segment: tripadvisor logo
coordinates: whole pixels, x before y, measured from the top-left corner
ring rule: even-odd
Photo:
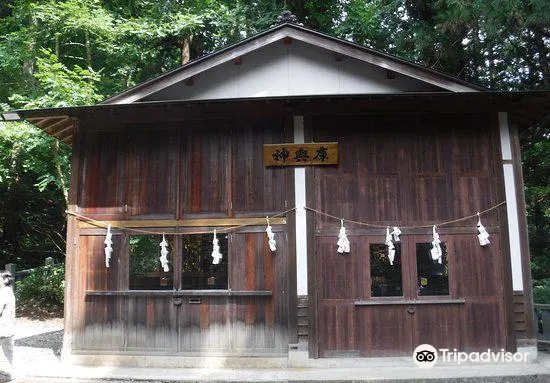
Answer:
[[[424,344],[417,346],[413,353],[413,359],[416,365],[421,368],[428,368],[434,366],[439,359],[443,362],[454,362],[458,364],[469,362],[526,362],[529,354],[528,352],[517,352],[515,353],[507,352],[503,349],[497,352],[494,352],[489,349],[484,352],[460,352],[455,349],[451,351],[450,349],[436,349],[432,346],[428,344]]]
[[[428,344],[421,344],[414,350],[413,355],[413,359],[416,365],[421,368],[426,368],[433,367],[437,363],[438,357],[438,353],[436,349],[432,346]]]

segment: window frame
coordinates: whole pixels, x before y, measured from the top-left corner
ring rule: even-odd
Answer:
[[[125,237],[126,244],[127,268],[126,266],[127,280],[127,291],[172,291],[176,290],[176,282],[174,270],[175,249],[177,245],[176,236],[169,233],[164,233],[168,242],[170,243],[170,236],[172,245],[169,248],[169,253],[168,257],[170,270],[164,274],[171,276],[172,284],[172,288],[144,289],[140,289],[132,288],[131,279],[132,279],[131,268],[132,259],[131,248],[131,237],[137,237],[156,236],[160,237],[156,245],[157,249],[156,254],[156,265],[163,274],[159,258],[160,256],[160,243],[163,232],[154,233],[135,233],[129,232]]]
[[[184,229],[182,234],[173,234],[180,233],[182,228],[172,228],[165,230],[159,230],[156,228],[149,228],[141,227],[137,230],[150,231],[151,233],[132,232],[131,230],[124,234],[125,250],[120,249],[124,254],[125,262],[123,271],[126,276],[126,282],[123,289],[129,292],[153,292],[166,291],[164,292],[178,291],[190,293],[197,292],[231,292],[230,282],[231,244],[231,233],[217,233],[218,239],[222,236],[227,236],[227,250],[222,250],[222,254],[227,261],[227,288],[223,289],[182,289],[183,283],[183,278],[181,270],[183,258],[183,236],[202,235],[210,236],[213,240],[214,227],[194,227],[191,229]],[[130,269],[131,261],[130,238],[136,236],[162,236],[162,234],[173,239],[168,258],[170,267],[169,273],[172,279],[172,289],[139,289],[131,288],[131,278]],[[160,247],[157,243],[158,250],[156,255],[156,259],[160,268],[160,262],[158,259],[160,256]],[[203,234],[193,234],[200,231]],[[210,249],[207,256],[210,257]],[[189,234],[184,232],[189,230]]]
[[[413,234],[405,235],[401,235],[400,239],[401,249],[401,267],[403,296],[373,296],[371,292],[372,288],[372,278],[370,245],[383,244],[385,241],[385,236],[370,236],[366,238],[366,244],[364,252],[366,255],[366,265],[368,268],[368,286],[364,286],[366,295],[370,301],[388,302],[419,301],[433,301],[454,299],[458,297],[457,293],[458,289],[455,282],[455,269],[456,271],[455,253],[453,243],[452,233],[441,234],[441,242],[445,244],[447,252],[447,259],[448,295],[419,295],[417,287],[418,273],[416,248],[417,244],[428,243],[432,242],[430,234],[424,235]]]

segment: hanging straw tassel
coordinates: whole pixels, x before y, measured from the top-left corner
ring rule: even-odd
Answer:
[[[274,237],[275,237],[274,233],[272,232],[272,228],[269,223],[269,219],[270,218],[266,217],[267,224],[266,231],[268,239],[269,246],[271,251],[273,252],[276,251],[276,242]]]
[[[111,224],[108,224],[107,232],[106,237],[104,241],[105,247],[105,264],[108,269],[110,266],[110,261],[113,250],[112,245],[113,244],[112,237],[111,228]]]
[[[341,227],[339,232],[337,246],[338,244],[338,253],[342,254],[345,253],[349,253],[350,251],[350,243],[347,237],[345,228],[343,225],[343,219],[341,219]]]
[[[216,234],[216,230],[214,230],[214,235],[212,243],[213,245],[213,250],[211,254],[213,258],[212,264],[219,264],[221,258],[222,260],[223,256],[220,252],[219,243]]]
[[[392,234],[390,233],[390,229],[389,225],[386,229],[386,239],[385,244],[387,245],[388,251],[388,258],[391,266],[393,264],[395,256],[395,249],[394,245],[392,241]]]
[[[164,272],[168,272],[169,270],[169,264],[167,256],[168,256],[169,252],[167,248],[168,244],[165,238],[165,234],[163,233],[162,241],[160,242],[161,252],[160,250],[161,255],[159,259],[163,268]]]
[[[486,230],[484,226],[482,224],[480,218],[480,214],[478,211],[477,216],[478,214],[478,219],[477,228],[479,232],[478,237],[479,242],[481,246],[486,246],[490,244],[489,238],[489,234]]]
[[[437,230],[436,226],[434,224],[433,229],[433,237],[431,253],[432,260],[438,260],[438,263],[442,264],[442,252],[440,244],[441,242],[439,236],[439,235],[436,230]]]
[[[390,233],[393,237],[393,240],[396,242],[400,242],[400,236],[402,232],[401,231],[398,227],[393,227],[393,231]]]

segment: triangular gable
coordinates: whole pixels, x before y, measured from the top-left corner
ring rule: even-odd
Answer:
[[[389,55],[342,40],[325,35],[297,25],[286,23],[189,63],[176,69],[130,89],[106,100],[103,104],[124,104],[142,101],[158,100],[193,99],[220,98],[254,97],[292,95],[305,95],[308,89],[295,91],[287,87],[287,93],[273,93],[263,94],[252,89],[250,94],[233,94],[234,90],[223,88],[231,85],[229,79],[238,61],[253,57],[261,51],[272,54],[278,50],[273,48],[286,42],[303,48],[307,46],[312,53],[324,51],[336,56],[335,60],[341,59],[347,63],[356,63],[345,68],[344,75],[352,76],[361,71],[375,75],[367,78],[374,81],[374,93],[385,92],[384,86],[376,86],[377,78],[397,74],[395,83],[387,88],[387,92],[404,91],[430,91],[471,92],[485,89],[453,77]],[[348,92],[331,91],[332,87],[327,87],[325,92],[315,92],[311,94],[343,94],[372,93],[359,87]],[[215,90],[207,83],[198,83],[200,78],[204,79],[209,76],[214,78],[219,90]],[[333,64],[316,65],[315,69],[321,72]],[[298,49],[294,49],[294,57],[300,57]],[[270,62],[264,57],[264,69]],[[197,88],[186,90],[184,86],[193,87],[196,83]],[[357,63],[365,65],[362,70]],[[269,81],[282,80],[275,77]],[[242,74],[247,77],[247,81],[251,80],[247,74]],[[231,71],[222,76],[225,70]],[[343,67],[348,64],[338,64]]]
[[[145,97],[141,101],[194,100],[206,100],[269,97],[295,96],[342,95],[367,94],[393,94],[407,92],[440,92],[446,89],[369,64],[298,40],[293,40],[286,43],[279,41],[260,48],[238,58],[197,74],[189,80],[180,81]]]

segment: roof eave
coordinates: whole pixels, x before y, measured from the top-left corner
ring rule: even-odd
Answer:
[[[550,92],[540,91],[538,92],[489,92],[467,93],[436,92],[414,93],[345,95],[304,96],[259,98],[207,100],[183,101],[179,100],[169,101],[138,102],[131,104],[101,104],[90,106],[51,108],[28,110],[18,110],[7,112],[2,115],[5,121],[27,121],[52,136],[71,146],[76,123],[84,116],[91,116],[103,113],[125,113],[142,108],[150,108],[183,107],[188,108],[201,107],[214,108],[229,104],[242,103],[265,103],[279,105],[284,105],[286,109],[291,105],[305,105],[310,102],[340,103],[345,101],[369,103],[382,101],[389,109],[394,105],[405,105],[409,102],[414,102],[427,108],[435,101],[447,101],[447,105],[451,104],[457,107],[462,104],[464,111],[473,106],[478,106],[482,100],[484,104],[490,105],[493,110],[513,112],[519,128],[523,130],[535,124],[548,114],[550,107]]]

